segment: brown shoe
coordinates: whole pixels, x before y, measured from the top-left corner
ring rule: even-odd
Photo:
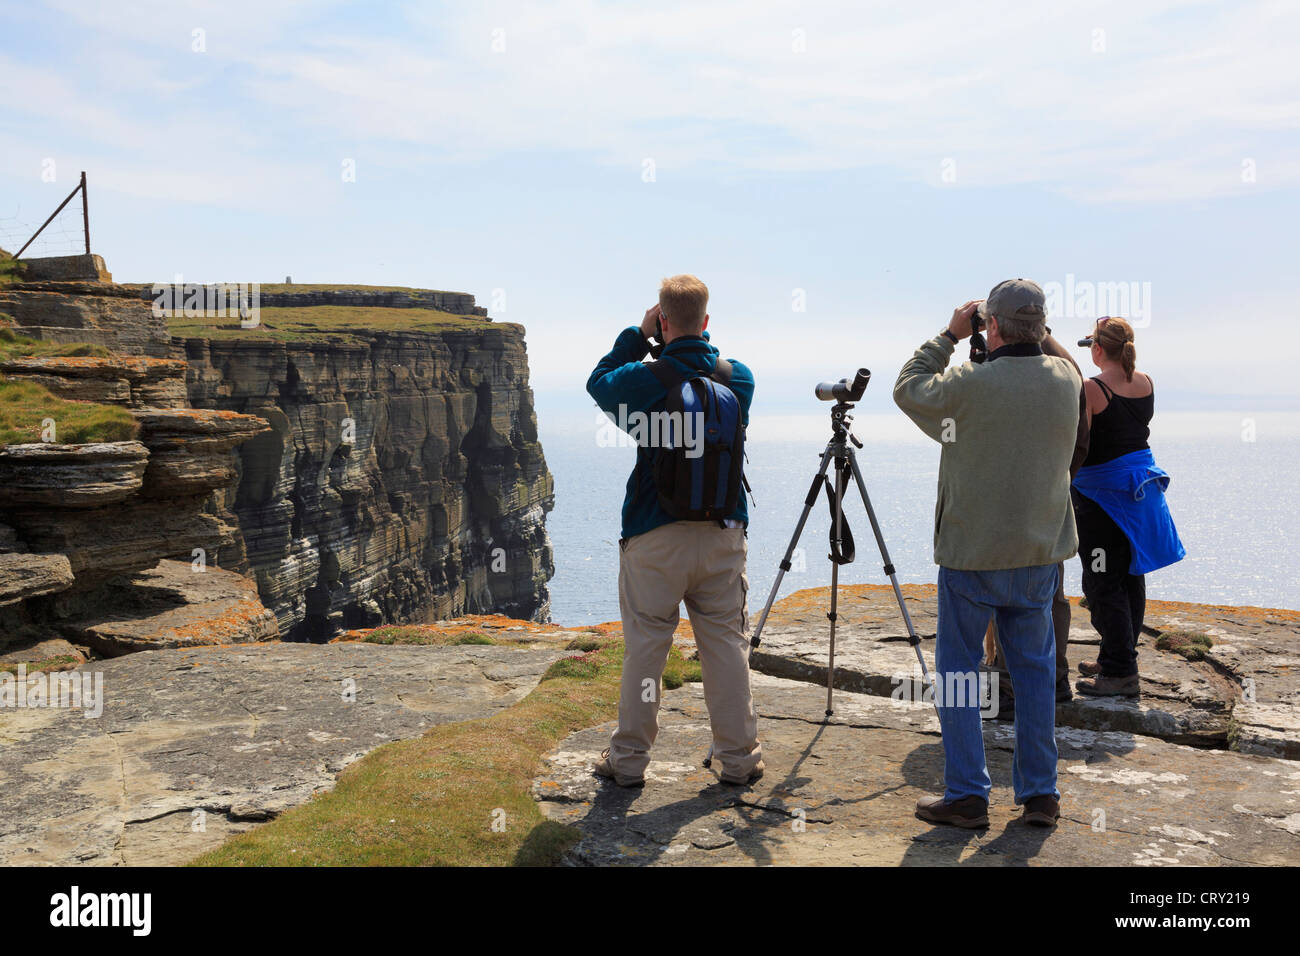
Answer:
[[[601,754],[601,760],[594,765],[593,773],[598,776],[613,780],[619,787],[643,787],[645,782],[644,777],[633,777],[620,774],[615,771],[609,758],[610,751],[607,747]]]
[[[1086,677],[1091,677],[1098,676],[1103,672],[1100,663],[1096,661],[1081,661],[1078,665],[1078,669],[1080,674]]]
[[[987,800],[976,796],[968,796],[952,802],[946,801],[942,795],[929,795],[918,799],[915,814],[918,819],[937,824],[950,825],[968,829],[984,828],[988,826]]]
[[[1082,694],[1093,696],[1118,696],[1136,698],[1140,696],[1140,684],[1138,675],[1134,674],[1126,677],[1109,677],[1102,675],[1082,679],[1076,682],[1076,689]]]
[[[1060,816],[1059,801],[1051,795],[1041,795],[1029,798],[1024,802],[1023,822],[1030,825],[1040,827],[1053,827]]]
[[[761,758],[747,777],[739,777],[721,773],[720,778],[721,782],[732,785],[741,786],[747,786],[752,784],[758,780],[764,775],[765,767],[764,763]]]

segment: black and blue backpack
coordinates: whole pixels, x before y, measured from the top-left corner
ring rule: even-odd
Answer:
[[[653,459],[653,476],[661,508],[678,520],[724,520],[734,512],[746,483],[743,473],[745,431],[739,399],[729,386],[732,372],[731,363],[719,358],[711,373],[694,370],[682,372],[676,364],[662,358],[647,365],[666,389],[665,407],[671,423],[663,429]],[[703,444],[701,453],[692,458],[683,430],[688,415],[703,426],[703,434],[694,437]]]

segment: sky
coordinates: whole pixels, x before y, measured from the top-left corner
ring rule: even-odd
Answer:
[[[541,396],[581,398],[586,375],[622,327],[638,323],[663,276],[692,271],[711,287],[710,332],[725,354],[749,363],[771,413],[818,412],[811,386],[867,366],[875,373],[863,411],[886,413],[896,370],[961,305],[1007,277],[1031,277],[1056,294],[1048,324],[1071,343],[1106,312],[1136,315],[1139,365],[1153,375],[1164,408],[1242,415],[1300,411],[1300,380],[1291,348],[1299,286],[1295,230],[1300,204],[1300,2],[891,3],[669,2],[368,3],[139,0],[125,4],[0,1],[0,243],[12,250],[88,171],[93,245],[118,280],[350,282],[473,292],[496,318],[526,326],[533,384]],[[1123,290],[1130,298],[1103,312],[1095,299]]]

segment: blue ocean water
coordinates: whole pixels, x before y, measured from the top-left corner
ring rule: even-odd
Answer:
[[[1296,564],[1300,509],[1293,498],[1300,461],[1300,426],[1294,413],[1262,413],[1247,420],[1237,413],[1170,412],[1156,415],[1151,444],[1159,464],[1173,475],[1168,500],[1188,555],[1182,562],[1148,576],[1148,596],[1156,599],[1300,609],[1300,571]],[[556,505],[547,522],[555,553],[556,574],[551,583],[553,620],[569,627],[618,619],[617,591],[619,518],[624,486],[635,456],[633,447],[600,447],[595,406],[571,396],[537,392],[540,439],[555,480]],[[932,558],[933,517],[939,450],[899,414],[860,415],[854,430],[865,446],[856,455],[901,582],[934,583],[936,570]],[[750,509],[749,564],[751,610],[755,615],[766,599],[829,436],[828,408],[811,401],[815,414],[756,417],[750,427],[748,471],[756,502]],[[793,569],[783,580],[780,596],[830,582],[828,551],[829,510],[823,497],[810,516]],[[847,512],[857,545],[857,562],[840,569],[844,583],[885,583],[882,566],[859,496],[847,498]],[[1066,593],[1081,594],[1078,558],[1067,563]]]

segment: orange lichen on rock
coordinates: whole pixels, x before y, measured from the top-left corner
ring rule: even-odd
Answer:
[[[237,637],[248,632],[250,627],[266,616],[266,610],[258,600],[240,600],[224,613],[181,626],[161,629],[154,638],[165,646],[173,643],[180,646],[196,644],[215,645],[230,643],[229,639]]]

